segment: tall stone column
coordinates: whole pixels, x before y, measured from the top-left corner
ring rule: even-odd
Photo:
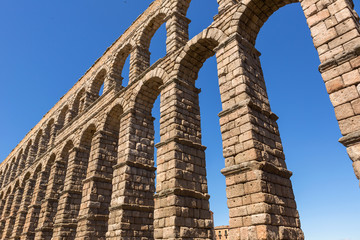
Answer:
[[[44,198],[45,194],[46,186],[48,182],[49,174],[50,173],[46,171],[42,171],[38,173],[38,175],[34,189],[34,193],[30,204],[28,208],[28,211],[24,225],[23,231],[21,236],[21,240],[34,239],[35,235],[35,230],[38,224],[39,216],[41,208],[41,202]]]
[[[74,147],[70,153],[67,172],[65,181],[65,185],[63,190],[60,194],[60,198],[58,204],[57,213],[54,222],[53,236],[52,240],[69,239],[75,239],[76,230],[77,226],[77,219],[80,207],[82,197],[82,193],[83,181],[86,175],[89,155],[89,149],[82,147]]]
[[[130,55],[130,65],[129,80],[129,84],[133,81],[145,70],[150,66],[150,53],[148,49],[140,45],[133,48]]]
[[[38,225],[35,231],[35,239],[41,239],[50,240],[53,234],[54,222],[55,216],[57,212],[59,198],[64,186],[64,182],[67,170],[67,163],[66,159],[59,158],[61,159],[56,160],[52,166],[50,174],[44,199],[41,202],[41,209],[39,215]],[[71,151],[73,155],[76,153]]]
[[[7,217],[3,233],[2,238],[3,239],[9,239],[10,236],[13,230],[14,225],[17,213],[18,210],[23,196],[23,188],[18,186],[16,190],[15,190],[13,203],[11,207],[9,215]]]
[[[139,112],[132,111],[128,111],[121,116],[118,155],[118,163],[113,168],[114,170],[112,182],[113,187],[108,226],[108,231],[106,235],[106,239],[116,240],[117,239],[153,239],[153,222],[154,200],[153,196],[155,189],[155,170],[153,156],[153,139],[154,135],[153,128],[153,118],[148,115],[143,115]]]
[[[36,180],[31,178],[25,182],[24,191],[24,193],[17,213],[14,225],[10,239],[19,239],[23,231],[24,225],[28,211],[28,208],[31,202],[32,197],[34,192],[34,188]]]
[[[55,141],[56,139],[57,131],[60,130],[60,126],[58,124],[54,123],[52,126],[50,131],[49,144],[50,147],[54,146]]]
[[[14,193],[9,193],[5,200],[4,209],[1,216],[0,223],[0,239],[4,239],[3,238],[5,235],[4,230],[6,222],[7,219],[11,211],[11,207],[14,199]]]
[[[116,145],[117,147],[118,136],[115,136],[112,132],[100,130],[96,132],[93,137],[92,146],[90,155],[94,157],[90,157],[86,179],[83,181],[84,185],[82,191],[82,199],[80,208],[76,233],[76,239],[87,239],[92,238],[101,239],[105,239],[105,235],[107,231],[107,226],[109,215],[109,208],[111,199],[113,166],[116,162],[117,150]]]
[[[303,233],[300,228],[300,223],[290,179],[292,173],[287,170],[282,145],[276,120],[277,116],[271,111],[267,95],[259,58],[260,55],[254,46],[238,35],[234,35],[222,46],[217,49],[217,55],[220,90],[223,110],[219,115],[223,144],[223,152],[225,160],[225,168],[221,172],[226,176],[226,188],[229,211],[229,238],[233,240],[244,239],[304,239]],[[230,56],[235,60],[229,61]]]
[[[104,88],[103,92],[105,93],[109,91],[110,89],[114,88],[118,91],[121,90],[122,86],[123,77],[121,75],[121,71],[118,71],[118,69],[114,67],[113,67],[108,75],[109,76],[105,79]]]
[[[19,175],[22,173],[25,167],[26,163],[26,154],[22,153],[20,157],[19,164],[16,175],[18,176]]]
[[[167,32],[166,47],[167,53],[169,53],[175,51],[179,49],[185,45],[189,39],[188,28],[191,21],[190,19],[189,19],[184,15],[178,12],[174,12],[166,21],[166,28]]]
[[[209,207],[209,198],[207,184],[205,162],[205,147],[201,145],[200,112],[198,98],[199,90],[194,87],[194,83],[183,82],[177,79],[173,79],[165,84],[161,92],[161,109],[160,130],[161,142],[157,144],[157,182],[155,198],[154,227],[154,239],[213,239],[213,224]]]
[[[334,108],[341,132],[343,136],[340,141],[347,149],[348,154],[353,162],[353,166],[356,176],[360,181],[360,81],[360,29],[359,16],[354,10],[353,1],[341,0],[334,0],[332,1],[320,1],[317,3],[310,1],[300,1],[309,27],[313,38],[314,45],[318,52],[321,63],[319,70],[325,83],[326,88]]]

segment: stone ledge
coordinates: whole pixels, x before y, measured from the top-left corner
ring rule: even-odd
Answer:
[[[125,161],[125,162],[120,163],[113,166],[114,171],[116,169],[117,169],[121,168],[125,166],[128,166],[142,169],[152,171],[156,171],[157,168],[152,166],[140,163],[133,162],[129,161]]]
[[[340,138],[338,141],[346,147],[347,147],[356,143],[360,143],[360,131],[355,131],[357,132],[350,133]]]
[[[78,217],[78,222],[86,220],[94,220],[107,221],[109,219],[109,215],[103,214],[87,214],[86,216]]]
[[[154,207],[152,206],[143,206],[135,204],[121,204],[117,206],[113,206],[109,208],[111,210],[109,211],[118,210],[130,210],[135,211],[148,212],[152,212],[154,211]]]
[[[174,142],[185,145],[191,147],[196,148],[196,149],[205,151],[207,147],[204,146],[198,143],[196,143],[190,140],[183,138],[177,137],[173,137],[161,142],[158,143],[154,146],[157,148],[159,148],[172,142]]]
[[[322,73],[334,67],[338,66],[347,61],[356,57],[360,55],[360,44],[357,44],[352,50],[345,52],[339,54],[319,65],[319,72]]]
[[[154,199],[166,197],[170,195],[175,195],[187,197],[193,197],[198,199],[207,200],[210,198],[210,195],[206,193],[202,193],[194,190],[185,189],[181,188],[174,188],[170,189],[164,190],[158,193],[154,194]]]
[[[243,172],[246,172],[254,170],[262,170],[266,172],[279,175],[285,178],[289,178],[292,176],[292,172],[284,168],[276,166],[274,164],[266,162],[251,161],[249,162],[245,162],[240,164],[227,167],[221,170],[221,173],[225,176],[227,176]]]
[[[83,184],[93,181],[96,182],[108,183],[112,183],[112,179],[110,178],[106,178],[98,176],[91,176],[83,180]]]
[[[274,113],[272,112],[267,111],[254,104],[251,99],[246,99],[240,102],[241,103],[236,104],[230,108],[222,111],[217,115],[220,117],[222,117],[227,115],[243,107],[249,107],[254,110],[258,111],[269,117],[272,120],[277,121],[279,117]]]

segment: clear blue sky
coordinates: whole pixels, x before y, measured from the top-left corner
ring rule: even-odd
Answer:
[[[360,189],[345,149],[338,141],[341,136],[329,98],[318,70],[319,61],[310,36],[300,5],[294,4],[285,7],[276,12],[263,27],[259,35],[256,46],[262,54],[261,58],[272,110],[280,117],[278,121],[286,155],[288,168],[294,173],[292,180],[301,221],[307,240],[360,240],[359,218],[360,214]],[[2,87],[0,98],[1,117],[0,121],[0,159],[3,160],[25,135],[42,117],[73,85],[131,23],[150,4],[150,0],[118,0],[96,1],[92,0],[62,1],[24,1],[0,0],[0,27],[1,31],[0,46],[0,76]],[[219,172],[224,166],[221,145],[221,139],[217,115],[221,110],[221,106],[217,80],[216,60],[213,56],[206,62],[201,70],[196,84],[202,91],[200,98],[203,133],[203,144],[208,147],[206,152],[209,189],[211,196],[211,209],[215,212],[215,225],[226,225],[228,221],[225,192],[225,179]],[[192,0],[188,15],[192,22],[190,26],[190,37],[194,36],[210,24],[217,11],[217,0]],[[165,31],[163,25],[155,35],[150,48],[152,62],[165,55]],[[155,117],[159,119],[158,100],[153,112]],[[356,9],[360,13],[357,1]],[[127,76],[126,67],[123,76]]]

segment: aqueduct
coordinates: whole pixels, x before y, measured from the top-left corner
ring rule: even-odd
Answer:
[[[200,114],[198,97],[199,91],[195,86],[198,72],[207,58],[216,55],[220,91],[223,111],[219,114],[225,162],[225,168],[220,171],[226,176],[226,187],[230,217],[230,239],[304,239],[290,179],[292,173],[287,170],[275,115],[270,108],[258,53],[254,46],[258,32],[269,17],[282,6],[299,1],[293,0],[218,0],[219,10],[211,25],[189,41],[187,11],[191,0],[155,0],[146,10],[24,138],[3,162],[0,167],[0,239],[213,239],[213,226],[208,199],[204,147],[201,143]],[[360,25],[351,0],[300,0],[321,64],[319,68],[334,108],[343,138],[339,139],[351,158],[356,176],[360,178]],[[164,22],[167,30],[166,56],[150,66],[150,41],[155,32]],[[160,141],[157,145],[157,168],[154,167],[154,130],[151,112],[155,100],[160,94]],[[129,86],[122,86],[122,67],[130,55]],[[98,96],[103,84],[103,94]]]

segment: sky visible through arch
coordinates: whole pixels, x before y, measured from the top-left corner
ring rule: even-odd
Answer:
[[[313,45],[307,25],[299,4],[292,4],[281,9],[270,18],[259,33],[256,48],[262,53],[261,60],[272,110],[280,117],[278,122],[286,156],[288,169],[294,172],[292,181],[303,230],[307,240],[360,240],[359,218],[360,212],[360,190],[345,149],[338,141],[341,136],[329,98],[318,70],[319,60]],[[75,83],[95,61],[147,7],[152,2],[148,0],[100,1],[91,0],[63,1],[11,1],[1,0],[0,5],[0,27],[1,31],[0,46],[0,76],[2,87],[0,98],[1,117],[0,128],[0,158],[2,161],[25,135],[41,118]],[[221,138],[217,115],[221,110],[221,106],[217,80],[216,59],[212,57],[206,61],[200,72],[196,85],[201,88],[200,101],[203,135],[203,145],[209,147],[206,151],[209,192],[211,196],[210,206],[215,215],[215,225],[226,225],[228,221],[228,211],[226,206],[225,179],[219,172],[224,166],[221,145]],[[217,11],[217,0],[193,0],[188,13],[188,18],[192,21],[190,25],[190,37],[195,36],[210,24]],[[165,55],[165,29],[163,25],[154,36],[150,47],[152,63]],[[153,113],[159,123],[159,101],[156,101]],[[129,64],[125,64],[122,76],[127,80]],[[355,2],[356,11],[360,12],[359,2]]]

